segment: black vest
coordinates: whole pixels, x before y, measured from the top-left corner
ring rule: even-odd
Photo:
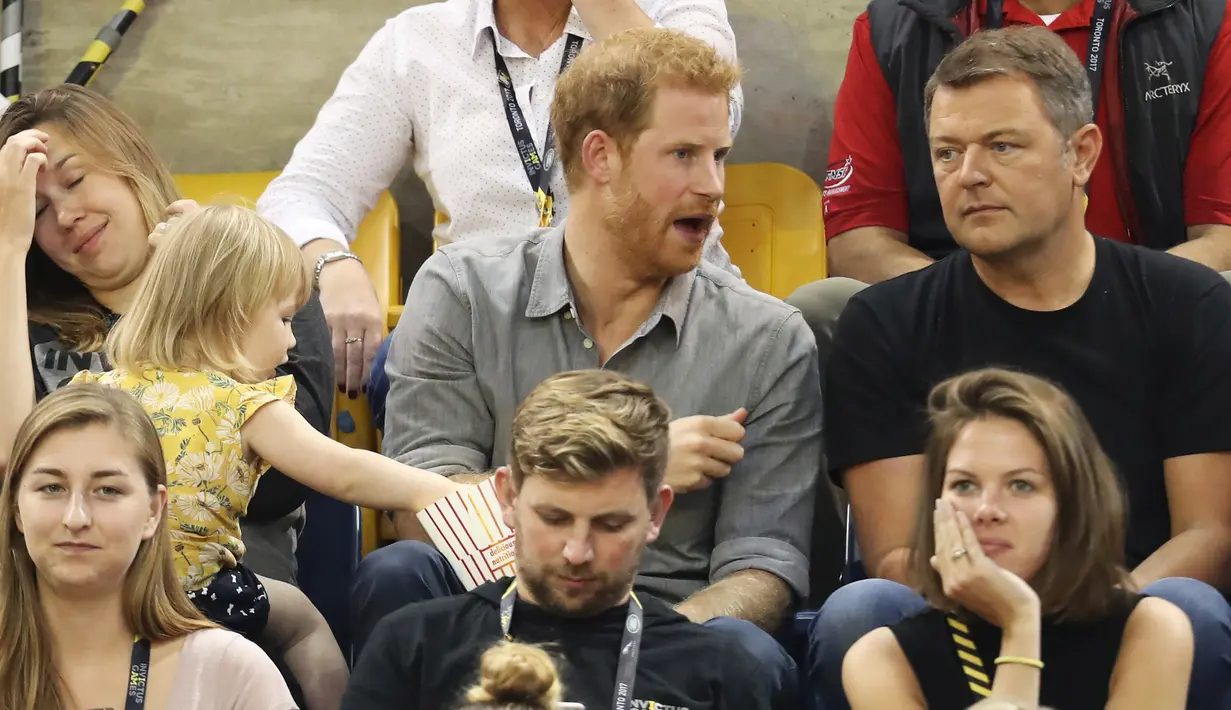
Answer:
[[[1121,0],[1112,23],[1114,44],[1105,51],[1102,100],[1107,103],[1110,124],[1103,148],[1112,152],[1118,200],[1133,242],[1165,250],[1186,240],[1183,198],[1184,171],[1191,135],[1195,127],[1207,58],[1223,21],[1226,0]],[[871,0],[867,10],[872,40],[878,62],[894,95],[908,190],[910,215],[909,244],[934,258],[941,258],[957,248],[945,224],[934,179],[923,115],[924,87],[945,53],[964,39],[959,25],[977,28],[987,23],[975,13],[970,0]]]

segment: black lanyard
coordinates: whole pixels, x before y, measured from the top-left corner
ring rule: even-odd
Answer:
[[[1095,0],[1095,5],[1088,46],[1088,54],[1085,65],[1092,96],[1093,116],[1090,122],[1097,122],[1101,85],[1103,64],[1106,46],[1110,43],[1111,25],[1115,0]],[[1003,23],[1003,0],[988,0],[988,9],[986,23],[989,28],[994,29],[1000,28]]]
[[[125,710],[139,710],[144,707],[146,694],[150,660],[151,645],[148,639],[135,638],[131,655],[131,663]]]
[[[549,122],[541,157],[517,99],[512,80],[506,64],[499,52],[497,40],[493,30],[493,50],[499,89],[501,93],[509,126],[520,158],[535,196],[540,217],[539,227],[549,227],[554,213],[553,196],[550,184],[550,174],[555,162],[557,152],[554,143],[554,130]],[[567,43],[560,67],[561,75],[567,69],[580,51],[584,41],[582,37],[569,33],[567,37]]]
[[[615,687],[613,691],[612,710],[626,710],[631,707],[631,700],[635,679],[643,626],[643,611],[642,606],[635,593],[630,593],[629,605],[620,647],[620,658],[618,663]],[[513,641],[510,631],[516,596],[517,581],[514,581],[502,596],[500,603],[500,618],[502,633],[507,641]]]

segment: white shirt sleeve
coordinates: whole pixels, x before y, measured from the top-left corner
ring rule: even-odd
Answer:
[[[663,3],[655,14],[656,25],[681,31],[709,43],[725,58],[731,61],[737,61],[736,37],[730,23],[724,0],[671,0]],[[730,108],[730,127],[732,138],[737,134],[742,121],[742,113],[744,101],[742,87],[737,85],[731,95]]]
[[[723,0],[669,0],[660,6],[655,14],[656,25],[684,32],[714,46],[721,56],[732,61],[737,61],[736,39]],[[731,260],[722,242],[723,229],[720,220],[714,224],[704,247],[703,258],[742,279],[742,272]],[[729,104],[730,115],[729,123],[732,139],[736,136],[741,125],[744,100],[742,87],[737,85],[731,93]],[[726,204],[720,202],[720,215]]]
[[[722,56],[729,60],[735,60],[737,56],[735,35],[729,21],[725,3],[721,0],[669,0],[661,3],[654,14],[656,22],[660,26],[681,31],[698,38],[714,46]]]
[[[402,73],[396,43],[395,20],[390,20],[372,37],[356,60],[346,69],[330,99],[325,103],[308,133],[299,141],[283,173],[271,183],[257,203],[258,212],[287,232],[299,247],[317,238],[329,238],[344,246],[354,239],[358,226],[402,167],[413,140],[411,103],[407,98],[409,79]]]

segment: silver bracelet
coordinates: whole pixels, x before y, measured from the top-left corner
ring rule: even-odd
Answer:
[[[336,250],[323,253],[317,260],[313,271],[312,286],[314,290],[319,290],[319,281],[322,270],[326,264],[342,259],[353,259],[362,264],[361,260],[355,253],[345,250]]]

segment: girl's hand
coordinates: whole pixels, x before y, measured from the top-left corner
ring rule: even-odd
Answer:
[[[177,218],[188,214],[200,208],[199,204],[193,200],[187,199],[181,199],[170,204],[165,211],[164,220],[157,225],[148,237],[151,250],[157,249],[169,225]]]

